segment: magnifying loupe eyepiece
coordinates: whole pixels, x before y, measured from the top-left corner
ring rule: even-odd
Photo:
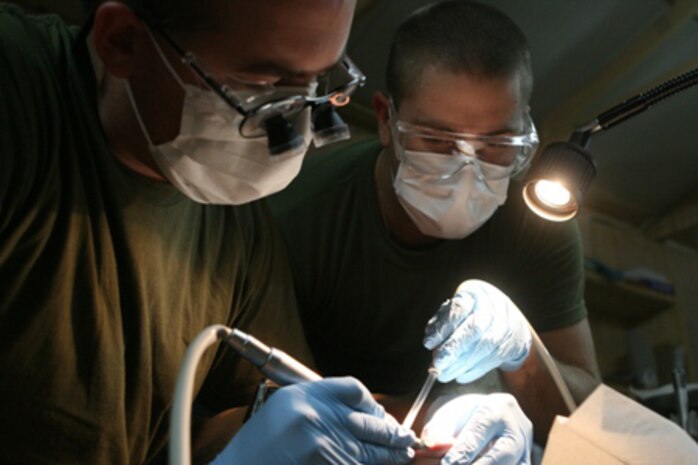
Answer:
[[[350,132],[348,126],[341,118],[332,104],[326,103],[314,108],[312,114],[313,136],[314,146],[319,147],[335,142],[348,139],[350,136]]]
[[[271,155],[277,155],[282,154],[290,150],[296,149],[302,146],[305,142],[303,138],[289,121],[281,115],[277,114],[267,119],[264,123],[268,139],[269,150]]]

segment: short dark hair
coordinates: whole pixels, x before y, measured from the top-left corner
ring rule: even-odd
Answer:
[[[419,9],[400,25],[393,40],[388,61],[386,79],[387,88],[396,105],[415,88],[425,67],[433,64],[450,72],[470,74],[485,78],[510,77],[520,72],[522,102],[529,102],[533,81],[529,46],[523,32],[509,17],[493,7],[470,1],[449,0]]]
[[[201,0],[197,1],[187,0],[120,0],[125,4],[129,6],[138,14],[146,17],[153,25],[164,29],[173,31],[177,30],[186,31],[195,29],[204,22],[214,0]],[[83,8],[88,15],[92,14],[105,0],[81,0]]]

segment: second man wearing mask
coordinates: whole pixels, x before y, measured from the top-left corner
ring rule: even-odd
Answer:
[[[539,141],[527,109],[533,82],[528,45],[521,31],[509,18],[491,7],[468,1],[448,1],[419,10],[400,26],[393,42],[387,68],[387,94],[377,93],[373,99],[380,139],[354,143],[341,150],[308,159],[299,178],[285,192],[273,198],[273,210],[280,223],[289,246],[299,304],[311,347],[323,375],[351,374],[364,381],[372,391],[398,395],[416,390],[432,360],[441,371],[440,381],[468,383],[498,367],[506,389],[513,393],[534,424],[537,439],[543,443],[555,414],[565,413],[564,405],[543,365],[530,347],[531,336],[523,314],[542,335],[577,400],[583,399],[599,381],[583,297],[582,252],[576,223],[549,224],[531,214],[523,203],[514,176],[527,166]],[[459,296],[439,306],[466,279]]]

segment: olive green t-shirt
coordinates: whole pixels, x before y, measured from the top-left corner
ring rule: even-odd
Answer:
[[[397,394],[407,392],[423,382],[431,355],[422,345],[424,327],[443,301],[450,297],[462,281],[475,278],[491,282],[510,296],[538,331],[548,331],[574,324],[586,316],[583,294],[583,262],[578,228],[575,222],[550,223],[529,212],[522,200],[519,186],[512,185],[506,202],[489,221],[465,239],[441,241],[432,247],[414,250],[400,246],[389,237],[378,209],[373,177],[374,165],[381,148],[377,141],[371,140],[353,144],[332,153],[315,155],[306,159],[300,175],[287,189],[271,198],[272,212],[279,221],[288,246],[304,328],[319,369],[326,375],[355,375],[374,391]]]
[[[95,80],[83,37],[53,16],[27,17],[17,7],[0,4],[0,378],[0,463],[54,464],[138,464],[152,460],[165,444],[175,382],[187,345],[209,324],[236,326],[306,361],[309,357],[296,311],[292,285],[282,240],[273,226],[265,204],[254,203],[238,207],[206,206],[191,201],[170,185],[151,182],[122,167],[113,156],[99,121]],[[199,403],[212,410],[247,404],[261,376],[246,362],[222,347],[211,347],[200,362],[195,388]]]

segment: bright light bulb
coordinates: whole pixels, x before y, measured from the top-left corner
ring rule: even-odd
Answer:
[[[557,182],[545,180],[538,180],[535,185],[535,193],[539,200],[545,204],[552,207],[562,207],[569,204],[571,199],[571,193],[563,186]]]

